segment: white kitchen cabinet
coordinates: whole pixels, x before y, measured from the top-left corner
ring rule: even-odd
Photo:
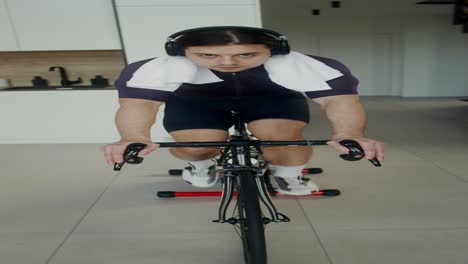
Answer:
[[[16,39],[13,27],[10,20],[8,11],[5,0],[0,0],[0,40],[1,38],[0,45],[0,51],[18,51],[19,49]]]
[[[0,91],[0,120],[2,120],[2,129],[0,129],[0,144],[66,143],[97,143],[114,142],[120,139],[115,123],[115,114],[119,107],[117,90],[52,90],[50,91]],[[162,126],[158,124],[152,127],[151,133],[153,141],[174,141]],[[164,109],[164,104],[158,113],[158,119],[162,120]]]
[[[121,49],[117,25],[111,0],[82,0],[78,1],[74,0],[43,0],[39,1],[35,0],[6,0],[8,5],[10,16],[16,32],[19,44],[21,50],[26,51],[51,50],[98,50]]]
[[[247,5],[257,4],[258,0],[115,0],[117,6],[137,6],[160,5],[169,5],[173,6],[182,5],[222,5],[238,5],[249,4]]]
[[[0,91],[0,118],[2,122],[2,128],[0,132],[0,144],[43,143],[78,143],[111,142],[119,137],[113,121],[118,105],[116,90],[72,91],[68,90],[58,91]]]

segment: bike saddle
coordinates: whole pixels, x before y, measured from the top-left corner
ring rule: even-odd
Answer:
[[[116,163],[114,166],[114,171],[120,171],[123,166],[125,163],[134,164],[139,164],[143,162],[144,158],[140,157],[138,157],[139,152],[144,149],[147,145],[142,143],[132,143],[127,146],[127,147],[124,153],[124,161],[121,163]]]
[[[362,159],[365,155],[364,151],[360,145],[359,144],[359,143],[353,140],[342,140],[338,142],[343,146],[347,148],[348,148],[349,152],[348,154],[341,154],[340,157],[345,160],[350,161],[357,161]],[[369,159],[369,160],[373,165],[377,167],[382,167],[381,163],[376,159],[378,158],[372,158],[374,159]]]

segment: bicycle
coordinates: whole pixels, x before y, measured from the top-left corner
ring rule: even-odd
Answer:
[[[222,178],[223,186],[223,192],[198,192],[202,195],[194,196],[221,196],[220,205],[218,211],[218,219],[212,221],[218,223],[227,223],[234,226],[241,239],[244,253],[244,260],[246,264],[267,264],[267,256],[264,229],[268,223],[291,222],[290,218],[279,212],[274,205],[270,197],[276,195],[269,178],[268,162],[261,159],[261,147],[284,146],[299,146],[326,145],[327,140],[277,141],[261,141],[254,139],[254,135],[249,135],[237,112],[232,112],[234,120],[234,132],[229,137],[228,141],[198,142],[154,142],[162,147],[221,147],[221,156],[216,159],[216,172]],[[125,163],[138,164],[144,160],[137,154],[147,145],[140,143],[132,143],[127,148],[124,155],[124,162],[115,164],[114,170],[119,171]],[[364,151],[358,143],[352,140],[342,140],[341,144],[349,149],[349,153],[339,155],[344,159],[350,161],[356,161],[364,158]],[[340,195],[340,191],[335,189],[321,190],[310,195],[318,195],[333,196]],[[177,196],[177,192],[161,191],[157,196],[164,198],[182,196],[188,196],[186,192]],[[228,208],[235,195],[236,203],[232,209],[232,217],[227,217]],[[382,166],[377,159],[370,160],[374,166]],[[263,203],[268,214],[264,214],[261,208],[259,200]]]

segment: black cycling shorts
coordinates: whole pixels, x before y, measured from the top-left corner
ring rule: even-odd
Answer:
[[[309,109],[306,97],[300,93],[291,93],[286,96],[256,96],[236,97],[222,98],[190,97],[177,96],[171,94],[165,104],[165,110],[163,124],[165,128],[168,132],[190,129],[210,129],[227,130],[234,124],[231,111],[236,111],[240,113],[241,120],[246,123],[256,120],[265,119],[288,119],[301,121],[308,123],[310,119]]]

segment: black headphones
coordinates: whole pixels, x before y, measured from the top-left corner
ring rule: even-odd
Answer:
[[[216,30],[241,30],[258,32],[267,35],[272,36],[275,40],[273,46],[271,50],[271,55],[285,55],[290,53],[290,47],[287,38],[281,34],[277,32],[270,30],[266,29],[249,27],[231,26],[217,26],[215,27],[206,27],[190,29],[181,31],[173,34],[169,36],[165,45],[165,49],[167,54],[171,56],[185,56],[185,52],[181,46],[177,43],[177,39],[181,37],[185,34],[199,31]]]

